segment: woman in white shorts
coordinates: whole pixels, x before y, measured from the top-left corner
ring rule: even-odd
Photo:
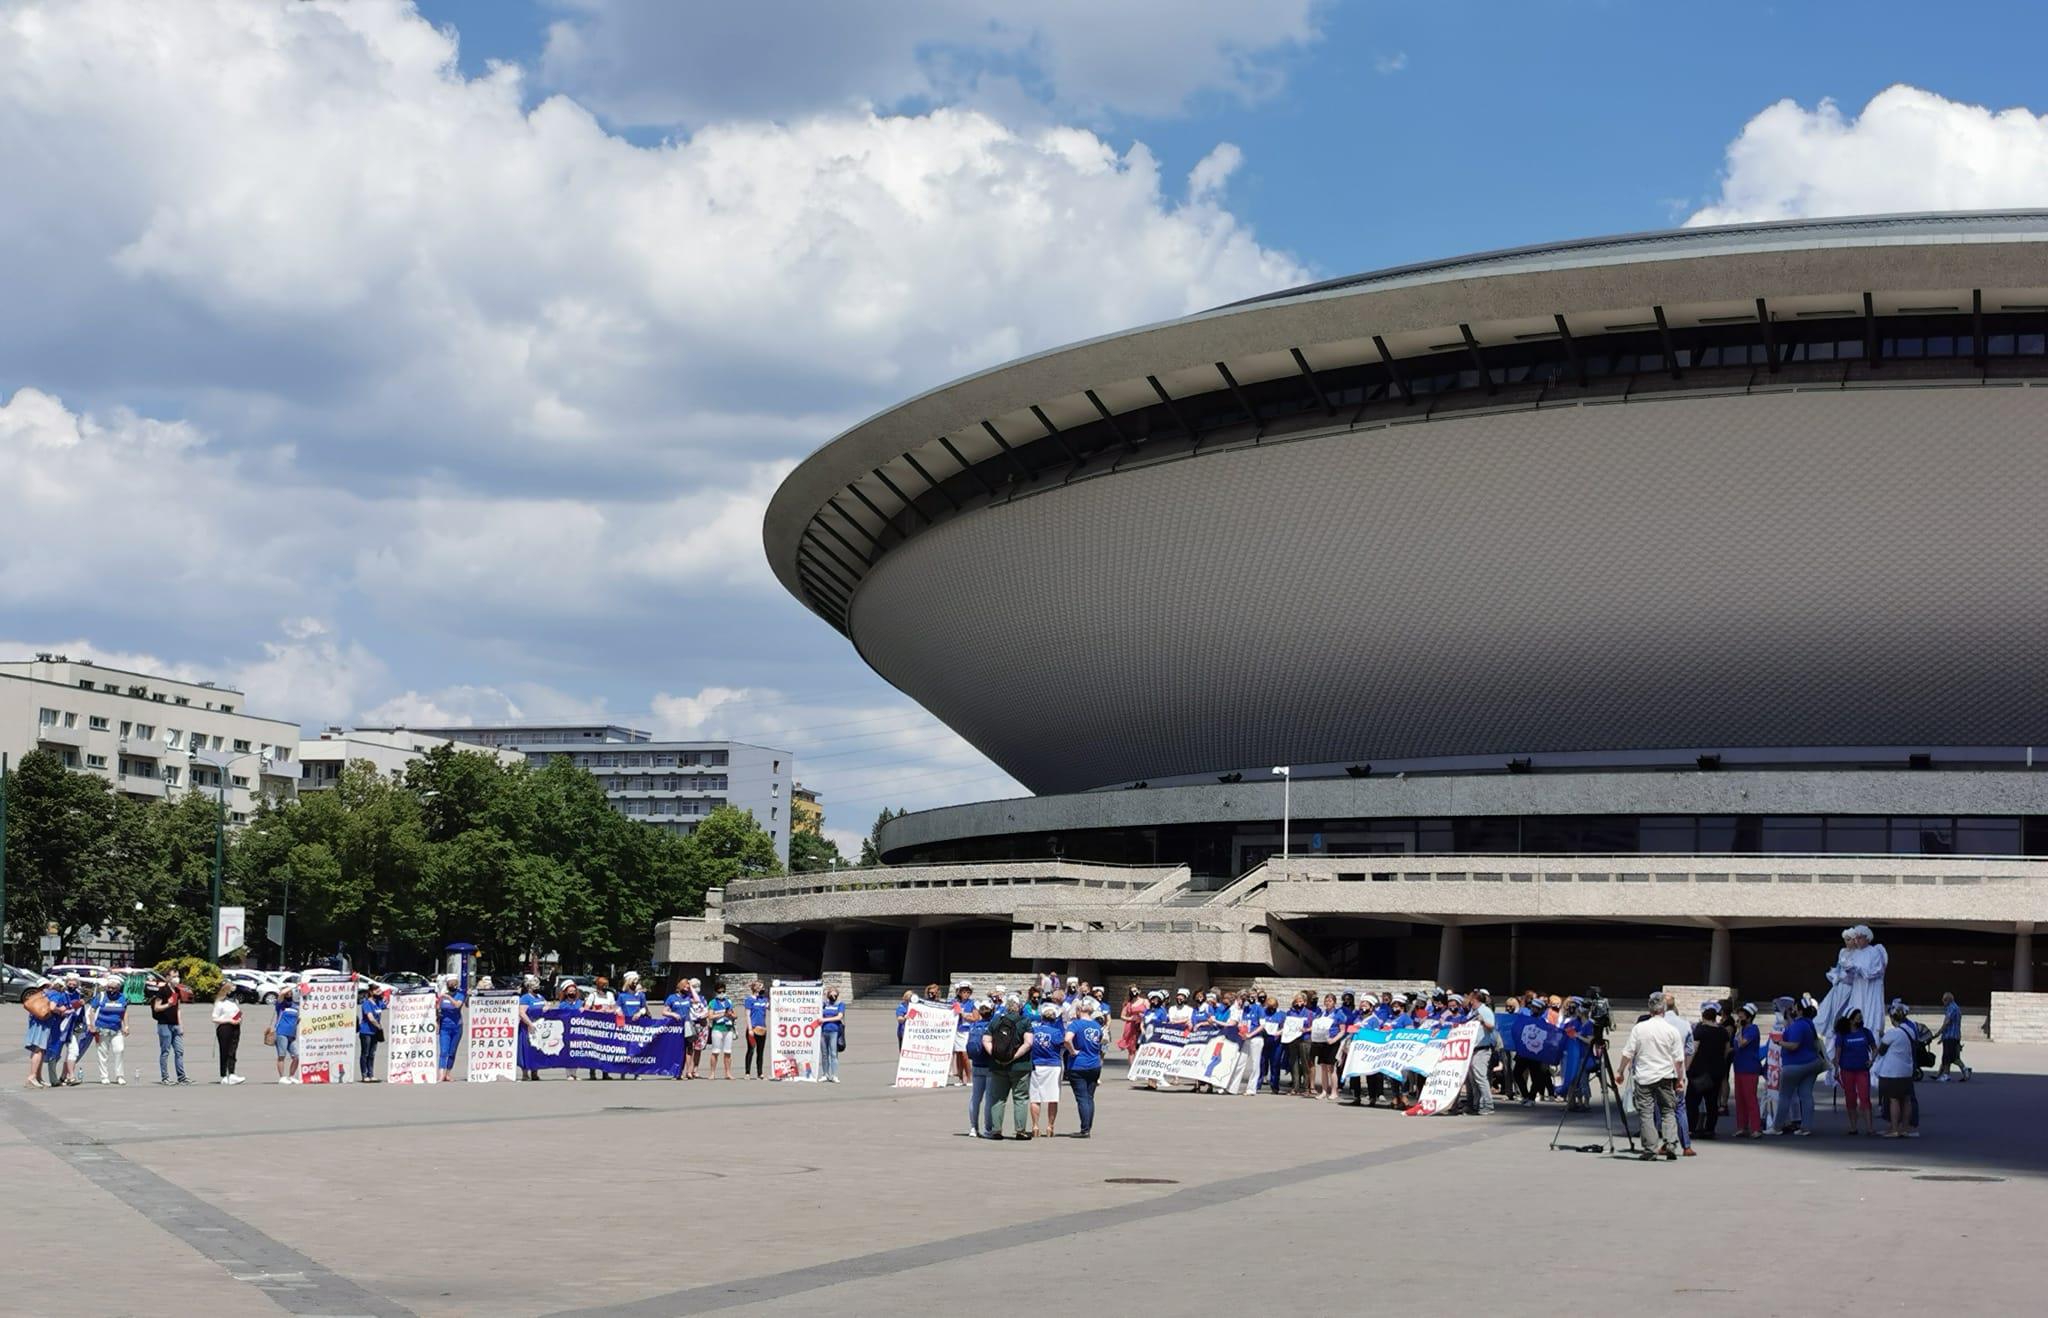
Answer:
[[[722,986],[709,1004],[709,1032],[704,1051],[713,1057],[712,1078],[718,1078],[719,1058],[723,1061],[723,1079],[732,1080],[731,1063],[734,1036],[736,1032],[733,1005]]]

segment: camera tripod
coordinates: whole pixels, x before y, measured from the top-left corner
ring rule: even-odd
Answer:
[[[1630,1128],[1627,1113],[1619,1099],[1620,1081],[1612,1071],[1607,1047],[1603,1038],[1591,1044],[1591,1056],[1588,1061],[1592,1082],[1599,1092],[1598,1099],[1605,1129],[1605,1146],[1594,1144],[1565,1144],[1560,1142],[1562,1131],[1573,1112],[1568,1101],[1549,1146],[1553,1151],[1560,1150],[1614,1154],[1617,1122],[1629,1153],[1637,1152],[1636,1138]]]

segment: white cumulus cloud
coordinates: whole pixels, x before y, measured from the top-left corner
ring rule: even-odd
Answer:
[[[1893,85],[1872,98],[1859,113],[1849,114],[1828,99],[1810,109],[1784,99],[1752,117],[1729,147],[1718,197],[1687,219],[1691,225],[1900,212],[2038,207],[2048,204],[2048,118],[2021,107],[1998,109],[1956,101],[1913,86]]]

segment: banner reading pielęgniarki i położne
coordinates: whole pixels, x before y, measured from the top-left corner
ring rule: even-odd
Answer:
[[[817,1081],[821,1065],[821,1024],[824,995],[822,981],[776,981],[770,987],[770,1076],[776,1080]]]

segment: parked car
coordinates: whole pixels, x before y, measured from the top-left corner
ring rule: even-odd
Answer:
[[[435,986],[434,981],[424,974],[412,971],[398,971],[387,974],[384,978],[393,988],[402,991],[418,989],[430,989]]]
[[[42,973],[47,980],[58,981],[75,974],[83,987],[90,989],[102,986],[112,989],[121,987],[123,975],[120,969],[88,963],[61,963],[50,967]]]
[[[275,1004],[279,987],[287,981],[277,972],[238,968],[223,970],[223,978],[232,985],[231,994],[236,1001],[250,1003]]]
[[[20,1002],[26,993],[45,984],[47,978],[36,972],[0,962],[0,1001]]]

